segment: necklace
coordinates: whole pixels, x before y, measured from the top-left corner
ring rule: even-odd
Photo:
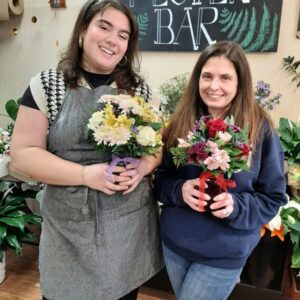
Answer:
[[[111,74],[103,74],[85,73],[87,74],[82,74],[82,77],[85,85],[87,85],[92,89],[96,88],[99,86],[103,85],[107,85],[108,83],[111,79]]]

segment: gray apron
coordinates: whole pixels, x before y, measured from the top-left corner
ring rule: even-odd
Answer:
[[[147,180],[145,177],[133,192],[127,195],[117,194],[110,196],[83,186],[61,186],[47,185],[45,189],[41,208],[41,212],[44,219],[40,244],[40,268],[41,286],[44,296],[51,300],[101,300],[118,299],[142,284],[158,272],[163,266],[159,239],[157,206]],[[108,86],[101,86],[92,90],[82,87],[72,90],[67,89],[65,99],[57,119],[50,128],[48,139],[48,150],[58,156],[64,159],[86,165],[110,161],[110,155],[95,150],[94,145],[88,142],[88,130],[86,124],[97,106],[97,101],[102,94],[111,94],[112,88]]]

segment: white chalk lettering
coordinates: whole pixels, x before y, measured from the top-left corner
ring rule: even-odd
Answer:
[[[174,40],[174,32],[171,26],[173,22],[173,15],[171,10],[169,9],[155,9],[155,11],[153,12],[157,13],[157,32],[156,39],[154,42],[154,44],[172,44]],[[168,30],[171,36],[169,41],[162,41],[162,31],[163,29]],[[169,23],[166,25],[162,25],[162,19],[165,20],[169,19]],[[164,13],[164,15],[162,18],[162,14]],[[165,33],[163,36],[165,37]],[[166,15],[167,13],[167,17]]]

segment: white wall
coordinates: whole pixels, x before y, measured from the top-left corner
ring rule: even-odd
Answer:
[[[68,0],[66,9],[51,9],[47,0],[24,0],[25,4],[24,13],[21,17],[13,17],[8,21],[0,21],[0,112],[4,113],[4,105],[7,99],[20,97],[28,85],[30,78],[40,71],[56,65],[59,53],[66,45],[79,10],[85,0]],[[300,114],[300,88],[296,89],[295,84],[291,84],[291,79],[282,68],[282,59],[289,55],[294,56],[300,61],[300,39],[295,39],[300,8],[300,0],[283,0],[278,50],[276,53],[267,53],[247,54],[253,74],[254,86],[259,79],[271,84],[272,95],[280,92],[283,96],[280,104],[271,114],[276,124],[281,116],[296,120]],[[142,52],[142,72],[154,88],[158,88],[161,83],[175,75],[191,71],[200,53],[180,52]],[[0,126],[6,123],[6,119],[1,116]],[[18,32],[17,36],[12,35],[13,28],[17,28]],[[31,20],[34,15],[38,21],[34,24]]]

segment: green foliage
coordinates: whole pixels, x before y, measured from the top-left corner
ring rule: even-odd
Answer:
[[[21,100],[21,98],[20,98],[16,100],[12,99],[8,100],[5,105],[5,108],[8,115],[13,121],[16,121],[16,119],[20,104]]]
[[[285,157],[288,161],[289,163],[296,164],[300,164],[300,125],[288,119],[284,118],[280,118],[279,124],[279,128],[277,130],[279,134]]]
[[[295,57],[293,56],[290,56],[283,58],[283,64],[284,70],[288,72],[293,78],[292,77],[292,82],[295,82],[298,89],[299,86],[300,88],[300,71],[298,70],[297,70],[300,64],[300,61],[295,61]]]
[[[27,230],[25,226],[27,223],[34,224],[41,224],[41,218],[29,212],[25,204],[26,198],[31,197],[35,197],[35,192],[31,190],[25,192],[23,191],[18,191],[16,187],[16,183],[5,181],[0,181],[0,262],[3,258],[4,252],[8,247],[14,249],[17,255],[20,255],[22,251],[22,242],[26,240],[27,241],[34,241],[35,237]]]
[[[147,34],[149,22],[149,18],[147,13],[143,13],[145,14],[139,14],[137,17],[137,21],[139,29],[139,32],[140,36],[146,36]],[[141,38],[142,40],[142,37]]]
[[[171,116],[171,115],[174,111],[177,104],[184,91],[187,81],[188,73],[183,73],[185,74],[180,74],[162,83],[163,84],[159,87],[159,91],[162,96],[160,107],[163,113],[167,118]]]
[[[291,268],[300,269],[300,205],[299,203],[300,199],[296,198],[288,202],[288,204],[281,208],[279,214],[281,218],[281,223],[284,227],[284,235],[289,234],[293,247],[291,261]],[[300,275],[299,271],[298,276]]]

